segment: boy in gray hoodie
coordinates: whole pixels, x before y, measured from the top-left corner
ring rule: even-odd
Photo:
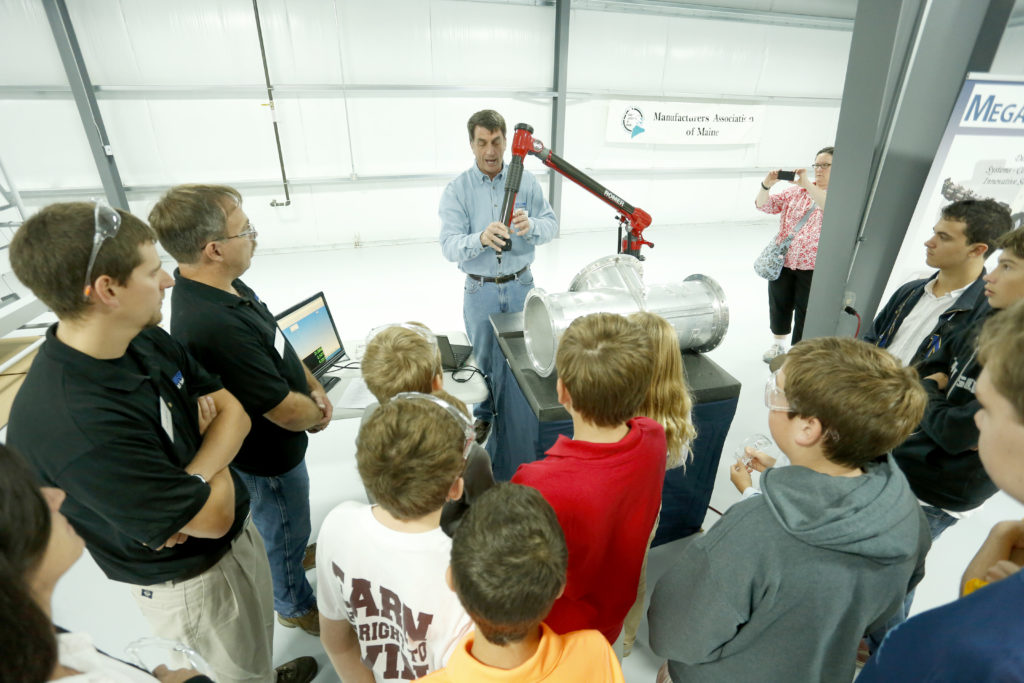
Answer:
[[[918,425],[928,399],[913,370],[878,348],[854,339],[817,338],[796,344],[764,389],[772,437],[793,465],[762,472],[761,494],[735,504],[707,533],[691,542],[654,588],[649,615],[651,648],[666,659],[671,681],[851,681],[858,644],[864,634],[885,622],[923,575],[924,559],[930,544],[927,523],[905,478],[887,453]]]

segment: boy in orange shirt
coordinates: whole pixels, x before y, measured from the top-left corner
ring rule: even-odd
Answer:
[[[486,683],[490,681],[545,681],[549,683],[624,683],[617,658],[607,640],[597,631],[587,630],[558,635],[542,622],[565,585],[567,562],[566,541],[553,510],[536,489],[513,484],[499,484],[485,493],[468,511],[453,541],[447,580],[477,628],[458,645],[446,667],[420,680],[432,683]]]

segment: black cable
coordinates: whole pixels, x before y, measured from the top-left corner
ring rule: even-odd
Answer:
[[[856,317],[857,321],[857,328],[856,332],[854,336],[855,338],[859,337],[859,333],[861,326],[861,317],[857,311],[853,307],[849,306],[845,306],[843,310],[848,314]]]
[[[487,383],[488,379],[482,370],[474,366],[467,365],[463,365],[451,371],[452,380],[458,383],[464,383],[470,381],[475,374],[479,374]],[[456,377],[456,374],[463,371],[469,371],[470,374],[462,378]],[[488,383],[488,391],[490,391],[489,382]]]

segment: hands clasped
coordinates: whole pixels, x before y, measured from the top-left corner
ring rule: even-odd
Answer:
[[[480,235],[480,242],[482,246],[491,248],[499,253],[511,234],[508,228],[502,222],[491,222]],[[511,224],[516,235],[521,237],[527,235],[532,227],[526,209],[518,209],[513,212]]]

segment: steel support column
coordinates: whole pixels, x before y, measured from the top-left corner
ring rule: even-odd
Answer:
[[[64,0],[42,0],[47,16],[82,122],[107,199],[112,206],[126,210],[129,206],[93,89]]]
[[[856,297],[855,305],[866,326],[875,314],[966,73],[989,70],[1013,5],[1013,0],[860,0],[856,15],[837,134],[835,158],[805,327],[804,337],[853,333],[852,318],[842,311],[848,291]]]

